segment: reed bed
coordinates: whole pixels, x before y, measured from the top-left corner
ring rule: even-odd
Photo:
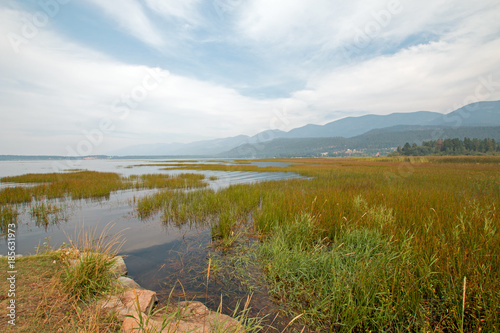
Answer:
[[[7,232],[9,228],[9,224],[12,224],[17,225],[17,220],[18,214],[17,210],[10,206],[0,206],[0,233],[3,235],[7,235]]]
[[[127,179],[134,182],[134,187],[137,189],[150,188],[148,189],[157,188],[179,189],[204,187],[208,185],[204,180],[205,176],[201,174],[195,174],[183,173],[176,176],[165,174],[147,174],[136,176],[138,175],[131,176]]]
[[[320,330],[343,331],[500,331],[500,219],[497,209],[500,203],[500,157],[453,158],[427,157],[423,159],[413,158],[288,160],[305,163],[278,169],[282,171],[293,171],[312,178],[265,182],[248,185],[237,185],[218,191],[205,190],[190,192],[161,192],[138,201],[138,213],[145,217],[158,211],[162,212],[165,221],[171,223],[207,223],[212,225],[213,237],[225,239],[234,236],[238,226],[246,224],[263,237],[262,265],[266,271],[271,294],[312,327]]]
[[[204,187],[208,185],[203,174],[184,173],[176,175],[160,174],[149,174],[137,176],[123,177],[115,173],[88,171],[73,171],[75,172],[40,174],[29,174],[18,176],[1,178],[0,181],[5,182],[20,183],[20,186],[8,187],[0,190],[0,231],[3,235],[8,224],[17,224],[18,209],[27,204],[29,213],[37,226],[46,229],[50,226],[66,219],[63,208],[57,203],[55,199],[109,199],[112,192],[129,189],[151,189],[155,188],[170,189],[187,189]]]
[[[35,220],[36,226],[45,228],[46,230],[51,225],[56,224],[65,219],[64,210],[61,206],[47,202],[35,202],[31,205],[30,212],[31,217]]]
[[[170,189],[204,187],[208,184],[204,181],[205,175],[185,173],[173,176],[165,174],[151,174],[136,176],[131,176],[127,178],[122,177],[116,173],[89,171],[78,171],[80,172],[37,174],[29,174],[18,176],[1,178],[0,181],[5,182],[24,183],[39,184],[34,186],[21,186],[6,188],[0,191],[0,205],[10,204],[25,203],[30,202],[34,199],[40,201],[44,199],[51,199],[68,197],[72,199],[101,198],[108,198],[112,192],[133,188],[137,189],[152,188],[168,188]]]

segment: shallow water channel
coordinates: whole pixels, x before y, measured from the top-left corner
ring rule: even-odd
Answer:
[[[223,312],[230,314],[238,302],[245,303],[249,290],[229,273],[222,270],[217,272],[216,267],[212,266],[210,282],[207,287],[207,274],[208,262],[224,262],[231,256],[211,247],[211,239],[210,226],[176,225],[163,222],[159,213],[145,220],[140,219],[135,212],[135,200],[159,190],[126,190],[112,193],[109,198],[96,200],[90,199],[75,200],[59,199],[47,201],[61,208],[49,225],[37,221],[30,213],[29,204],[19,209],[16,249],[17,254],[32,254],[47,246],[58,247],[71,238],[76,238],[75,233],[83,228],[96,228],[98,235],[101,230],[111,225],[111,233],[121,233],[126,240],[120,252],[124,256],[130,276],[145,288],[157,291],[160,301],[166,301],[170,295],[176,299],[201,301],[215,311],[222,301]],[[79,168],[97,171],[116,172],[125,176],[152,173],[201,173],[205,175],[210,188],[216,190],[237,184],[302,177],[295,173],[265,172],[197,171],[185,170],[160,170],[160,166],[133,167],[138,161],[100,160],[82,162]],[[32,173],[44,173],[51,172],[48,161],[26,162],[0,162],[0,177]],[[251,315],[268,316],[267,323],[271,322],[278,310],[277,306],[269,300],[265,286],[252,288]],[[0,254],[7,254],[6,241],[3,237],[0,241]],[[276,327],[283,328],[287,319],[282,318],[272,324]],[[0,189],[13,184],[0,183]],[[216,180],[209,180],[209,176],[216,176]],[[149,160],[145,163],[154,163],[158,161]]]

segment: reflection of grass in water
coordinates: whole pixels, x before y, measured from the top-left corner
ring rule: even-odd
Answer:
[[[30,213],[31,217],[35,220],[36,225],[39,227],[43,227],[47,229],[49,225],[56,224],[61,221],[66,220],[64,213],[63,208],[55,204],[44,202],[36,202],[31,205]]]
[[[199,174],[195,174],[183,173],[178,175],[158,174],[153,174],[135,175],[128,177],[128,181],[129,180],[134,182],[134,187],[138,189],[147,188],[151,189],[154,188],[161,188],[176,189],[189,188],[204,187],[208,184],[204,180],[206,176]]]
[[[157,291],[161,304],[171,299],[178,301],[190,300],[199,301],[205,304],[214,311],[221,311],[225,314],[233,315],[240,302],[245,302],[248,296],[252,295],[248,311],[249,316],[263,318],[262,324],[282,328],[289,323],[290,319],[280,314],[278,307],[270,301],[265,283],[265,279],[262,268],[258,259],[258,248],[252,242],[245,242],[240,238],[238,244],[228,251],[215,247],[210,246],[207,248],[210,236],[205,233],[197,237],[187,237],[182,244],[168,251],[167,259],[159,267],[157,271],[147,278],[159,284],[153,288]],[[174,289],[175,284],[183,286]],[[210,263],[207,265],[207,257]]]
[[[122,177],[115,173],[87,171],[79,171],[75,172],[40,174],[29,174],[18,176],[1,178],[0,181],[29,184],[33,184],[35,186],[19,186],[0,189],[0,227],[3,233],[8,224],[17,223],[18,205],[28,203],[30,207],[29,211],[37,226],[46,228],[51,225],[66,219],[63,208],[47,201],[52,199],[69,197],[73,199],[109,199],[111,192],[128,189],[158,188],[179,189],[187,189],[207,186],[204,175],[185,173],[173,176],[164,174],[151,174],[138,176]]]
[[[19,187],[3,189],[0,193],[0,204],[30,202],[33,196],[37,200],[59,198],[69,196],[73,199],[89,198],[108,197],[111,192],[131,187],[127,183],[123,182],[120,176],[115,173],[108,173],[89,171],[83,171],[79,172],[40,174],[28,174],[20,176],[2,178],[1,181],[25,183],[42,183],[41,185],[30,187]]]
[[[9,224],[13,224],[17,226],[17,220],[18,212],[11,206],[0,206],[0,229],[1,233],[6,235],[8,230],[8,226]]]
[[[18,203],[29,202],[34,198],[38,200],[58,198],[69,196],[73,199],[92,198],[109,198],[110,193],[115,191],[133,188],[183,188],[202,187],[208,185],[203,180],[205,176],[194,174],[182,174],[175,176],[164,175],[158,174],[154,175],[132,176],[128,178],[124,178],[115,173],[88,171],[82,171],[78,172],[41,174],[29,174],[18,176],[1,178],[0,181],[6,182],[27,183],[40,183],[40,185],[29,187],[17,186],[19,187],[6,188],[0,191],[0,205]]]

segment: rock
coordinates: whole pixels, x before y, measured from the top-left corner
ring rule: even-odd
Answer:
[[[97,302],[97,306],[105,312],[108,313],[114,311],[115,311],[124,307],[124,305],[120,298],[117,296],[109,296],[108,298],[102,299]]]
[[[187,332],[193,330],[196,332],[212,332],[210,331],[219,332],[244,332],[244,331],[240,323],[235,319],[223,314],[211,311],[201,302],[193,301],[195,302],[181,302],[177,305],[181,307],[180,312],[182,319],[178,324],[178,332]]]
[[[157,301],[156,292],[144,289],[132,279],[121,275],[127,274],[127,269],[122,257],[118,256],[112,270],[116,273],[118,284],[125,288],[125,291],[119,295],[110,296],[98,302],[98,306],[105,312],[109,312],[114,311],[122,321],[122,332],[128,333],[137,332],[197,332],[201,333],[216,332],[239,333],[245,332],[240,323],[236,320],[226,315],[210,311],[205,305],[200,302],[180,302],[176,304],[171,304],[164,308],[157,311],[155,315],[151,316],[145,315],[151,313],[154,306]],[[80,260],[68,260],[71,266],[76,265]]]
[[[71,267],[73,268],[77,266],[77,265],[80,261],[80,259],[68,259],[68,262],[70,266]]]
[[[115,259],[115,261],[111,269],[115,274],[117,277],[127,275],[128,272],[127,269],[126,265],[122,256],[116,256]]]
[[[181,302],[177,304],[172,304],[161,310],[154,316],[148,320],[142,319],[143,327],[146,331],[163,332],[197,332],[201,333],[218,332],[238,333],[244,331],[240,323],[234,319],[226,315],[210,311],[206,306],[199,302]],[[137,312],[133,318],[128,317],[124,320],[122,328],[123,332],[134,332],[141,329],[139,315]],[[169,315],[165,316],[165,313],[170,314],[178,311],[178,315],[173,316]],[[170,321],[164,321],[164,318],[169,318]]]
[[[143,332],[159,332],[157,333],[163,332],[161,324],[157,321],[149,319],[149,321],[144,313],[134,312],[129,314],[124,320],[122,324],[122,333]]]
[[[117,279],[117,280],[120,285],[124,288],[127,289],[137,289],[139,290],[144,289],[132,279],[127,277],[121,276]]]
[[[142,312],[150,312],[154,305],[158,301],[155,292],[148,290],[138,290],[128,289],[120,295],[120,301],[124,304],[126,308],[138,310]]]

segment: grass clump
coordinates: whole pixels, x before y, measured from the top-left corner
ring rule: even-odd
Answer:
[[[204,181],[205,176],[201,174],[183,173],[178,175],[158,174],[154,174],[134,175],[129,177],[128,179],[135,182],[135,188],[139,189],[146,188],[152,189],[153,188],[163,188],[174,189],[193,188],[204,187],[208,184]]]
[[[65,219],[62,208],[54,204],[43,202],[32,203],[30,210],[30,216],[34,219],[37,226],[41,226],[47,229],[51,224],[55,224],[60,221]]]
[[[88,252],[82,254],[80,259],[73,265],[69,265],[65,270],[64,285],[64,290],[68,292],[77,299],[87,302],[99,296],[110,292],[114,287],[115,276],[111,269],[116,261],[113,258],[105,254]]]
[[[123,244],[122,236],[118,233],[111,236],[107,236],[111,227],[107,225],[98,236],[96,227],[89,231],[84,231],[80,230],[76,232],[76,241],[70,240],[70,243],[73,253],[80,253],[79,257],[67,260],[67,265],[63,279],[63,290],[69,293],[78,300],[87,302],[101,295],[108,293],[117,287],[115,283],[116,276],[112,270],[115,260],[115,255]]]
[[[261,251],[266,263],[266,272],[270,286],[270,294],[283,302],[296,313],[304,313],[303,317],[313,329],[321,331],[377,331],[404,330],[414,328],[409,321],[402,324],[394,324],[396,316],[405,317],[411,320],[411,308],[394,306],[404,301],[407,293],[394,284],[394,273],[409,266],[409,258],[407,253],[399,249],[378,231],[365,229],[354,229],[343,232],[334,241],[319,237],[315,230],[315,221],[309,214],[301,215],[285,226],[276,227],[272,235],[262,246]]]
[[[0,204],[0,230],[2,234],[7,234],[9,224],[12,224],[17,225],[17,220],[18,214],[17,210],[13,208],[14,207],[8,205],[2,206]]]

